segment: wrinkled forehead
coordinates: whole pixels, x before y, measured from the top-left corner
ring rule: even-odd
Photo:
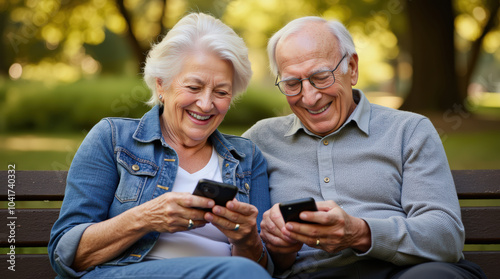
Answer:
[[[303,27],[298,31],[280,39],[276,47],[276,60],[278,68],[280,72],[291,63],[300,63],[307,60],[325,60],[333,62],[340,53],[337,38],[330,32],[324,24],[312,23]]]

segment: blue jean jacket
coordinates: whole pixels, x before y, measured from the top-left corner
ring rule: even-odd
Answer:
[[[106,118],[96,124],[83,141],[74,158],[68,174],[65,196],[59,217],[52,228],[48,251],[52,266],[59,275],[66,277],[79,277],[87,272],[76,272],[71,267],[82,234],[88,226],[114,217],[133,207],[137,206],[172,190],[178,167],[178,157],[176,151],[167,145],[162,137],[159,118],[162,109],[156,105],[140,119]],[[263,212],[270,208],[270,201],[268,188],[267,163],[260,150],[249,140],[237,136],[225,135],[216,130],[209,138],[220,158],[223,182],[235,185],[239,188],[237,200],[255,205],[259,211],[257,222],[259,231]],[[140,262],[152,248],[159,236],[160,232],[151,232],[143,237],[119,256],[105,265],[124,265]]]

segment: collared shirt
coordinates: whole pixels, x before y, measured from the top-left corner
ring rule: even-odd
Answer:
[[[75,272],[71,267],[81,236],[88,226],[116,216],[133,207],[140,205],[172,190],[179,165],[177,152],[164,141],[161,133],[159,117],[161,113],[160,107],[155,106],[140,119],[114,118],[105,118],[93,127],[80,146],[72,162],[68,175],[65,196],[59,217],[52,229],[48,248],[50,260],[55,271],[64,277],[79,277],[87,272]],[[216,130],[209,138],[220,159],[223,182],[239,187],[237,200],[255,205],[259,211],[257,222],[259,231],[263,212],[270,208],[266,160],[258,148],[250,140],[235,136],[224,135]],[[147,234],[130,247],[121,255],[105,265],[125,265],[142,261],[158,239],[160,232],[152,232]],[[273,269],[270,261],[269,268]]]
[[[299,198],[312,197],[317,201],[333,200],[349,214],[364,219],[371,230],[372,246],[365,254],[349,249],[330,254],[322,250],[304,245],[291,269],[283,275],[304,272],[311,272],[330,267],[346,265],[362,259],[376,258],[399,265],[415,264],[426,261],[439,261],[456,262],[461,258],[464,240],[464,229],[461,221],[459,204],[445,152],[438,134],[429,120],[421,115],[400,111],[369,103],[361,91],[354,89],[353,94],[357,107],[340,129],[322,138],[307,130],[294,114],[260,121],[242,135],[257,144],[268,161],[268,171],[272,204]]]

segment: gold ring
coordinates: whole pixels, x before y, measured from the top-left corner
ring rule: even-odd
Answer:
[[[240,226],[240,224],[236,224],[235,228],[232,230],[235,231],[239,230]]]
[[[194,224],[195,223],[191,220],[193,219],[189,219],[188,227],[187,228],[188,230],[192,228],[193,228]]]
[[[316,246],[320,246],[320,241],[318,238],[316,241]]]

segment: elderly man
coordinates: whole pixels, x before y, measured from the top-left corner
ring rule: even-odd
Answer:
[[[480,278],[485,276],[478,266],[463,259],[464,229],[461,219],[459,205],[447,159],[439,137],[430,121],[423,116],[370,104],[362,91],[352,88],[358,81],[358,57],[350,34],[341,23],[314,17],[293,20],[270,39],[268,49],[272,71],[277,75],[276,85],[285,96],[294,114],[260,121],[242,135],[257,143],[267,159],[272,208],[264,213],[261,235],[278,271],[277,277],[315,278]],[[277,203],[312,196],[316,202],[318,211],[301,213],[300,218],[313,224],[284,221]]]

